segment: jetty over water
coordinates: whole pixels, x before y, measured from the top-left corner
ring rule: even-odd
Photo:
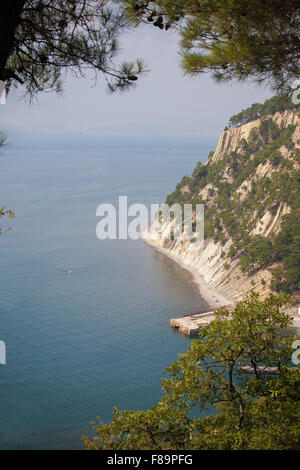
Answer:
[[[209,312],[201,313],[197,313],[189,315],[184,316],[179,318],[174,318],[170,319],[170,326],[176,329],[181,333],[191,336],[197,335],[200,328],[209,324],[214,318],[214,310]]]
[[[210,312],[192,314],[177,318],[170,318],[170,326],[178,330],[180,333],[191,336],[194,336],[198,334],[200,328],[207,326],[210,322],[214,320],[215,315],[215,311],[208,311]],[[293,322],[291,326],[295,328],[300,329],[300,315],[293,315]],[[226,308],[231,311],[236,307],[233,305],[226,305]]]
[[[191,336],[194,336],[198,334],[200,328],[207,326],[210,322],[214,320],[215,316],[215,310],[207,312],[201,313],[196,313],[177,318],[170,318],[170,326],[176,329],[181,333]],[[231,311],[235,309],[235,305],[226,305],[226,309]],[[217,309],[222,308],[221,304]]]

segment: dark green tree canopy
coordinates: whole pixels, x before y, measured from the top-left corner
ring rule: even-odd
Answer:
[[[0,79],[6,82],[8,88],[12,85],[24,85],[27,91],[31,96],[37,92],[53,90],[60,92],[62,85],[62,80],[66,71],[70,71],[77,76],[85,76],[91,69],[95,74],[95,79],[98,71],[103,73],[111,91],[124,90],[133,85],[144,70],[144,66],[141,60],[131,63],[116,64],[116,57],[119,51],[118,39],[121,33],[129,27],[129,23],[124,14],[111,0],[14,0],[6,1],[0,0]]]
[[[218,81],[253,78],[259,83],[263,82],[270,83],[276,89],[286,89],[289,84],[300,75],[300,38],[299,29],[300,5],[298,0],[152,0],[122,0],[129,17],[136,22],[148,22],[161,29],[178,28],[181,38],[181,54],[183,58],[182,64],[185,71],[190,74],[195,75],[205,72],[212,72],[214,78]]]

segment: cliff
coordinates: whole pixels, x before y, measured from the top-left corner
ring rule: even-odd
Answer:
[[[248,141],[250,134],[253,129],[258,128],[262,121],[262,119],[258,119],[230,130],[225,130],[220,136],[218,144],[211,161],[216,162],[223,158],[225,155],[238,150],[241,141],[244,139]],[[299,148],[297,142],[300,137],[300,130],[299,125],[300,119],[298,113],[295,109],[288,109],[282,112],[277,112],[263,120],[270,118],[280,127],[282,126],[287,127],[290,125],[297,126],[292,138],[297,147]]]
[[[219,140],[216,150],[210,154],[205,164],[198,164],[191,177],[184,177],[166,201],[169,205],[176,203],[205,203],[205,239],[204,244],[188,238],[183,234],[177,239],[171,239],[170,234],[174,228],[173,223],[161,225],[157,219],[148,230],[148,242],[168,255],[191,272],[202,281],[202,294],[205,287],[215,290],[215,298],[223,304],[245,299],[253,289],[265,297],[272,291],[284,290],[298,296],[300,285],[300,265],[299,229],[300,201],[299,193],[300,171],[300,122],[299,111],[295,108],[279,111],[223,132]]]

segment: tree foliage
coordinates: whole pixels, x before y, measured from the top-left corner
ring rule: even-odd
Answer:
[[[290,303],[291,299],[284,295],[276,296],[272,295],[264,301],[260,301],[257,294],[253,293],[247,301],[239,302],[232,313],[224,308],[217,311],[215,320],[206,328],[200,329],[199,338],[192,341],[187,352],[179,355],[179,359],[167,369],[167,375],[162,384],[164,395],[157,405],[153,405],[149,411],[139,411],[114,409],[114,419],[109,423],[94,423],[97,435],[91,440],[84,436],[85,446],[89,449],[261,449],[295,449],[300,447],[299,425],[300,421],[300,370],[287,367],[292,353],[291,345],[293,337],[276,334],[276,328],[285,329],[291,322],[290,317],[282,311],[282,306]],[[263,367],[274,366],[276,371],[271,375],[264,374]],[[253,374],[247,374],[239,367],[246,364],[250,366]]]
[[[243,80],[249,78],[253,78],[260,83],[269,82],[277,89],[286,89],[288,83],[299,77],[300,69],[300,51],[299,18],[300,8],[298,0],[174,0],[127,0],[121,1],[126,7],[130,18],[137,22],[148,22],[161,29],[178,28],[182,40],[180,44],[184,70],[191,75],[197,75],[210,70],[217,81],[224,81],[234,79]]]
[[[116,63],[116,57],[120,49],[118,38],[130,25],[121,10],[115,6],[113,1],[103,0],[11,0],[0,2],[0,80],[5,81],[8,89],[12,84],[16,86],[22,84],[31,97],[37,92],[53,90],[61,92],[64,75],[67,70],[77,76],[85,77],[89,71],[94,72],[95,80],[98,72],[103,73],[110,91],[125,90],[132,86],[145,69],[143,61]]]

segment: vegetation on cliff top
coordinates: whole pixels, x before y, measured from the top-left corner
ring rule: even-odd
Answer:
[[[224,244],[231,238],[232,243],[226,256],[231,259],[238,259],[241,269],[250,275],[263,268],[273,266],[273,277],[271,288],[276,291],[293,292],[300,291],[300,169],[300,149],[296,148],[292,138],[295,126],[279,126],[270,118],[261,119],[259,126],[251,131],[248,141],[242,139],[237,150],[226,155],[218,161],[214,161],[210,155],[207,164],[198,163],[191,177],[185,176],[177,186],[174,192],[168,196],[166,202],[170,205],[177,203],[205,204],[205,237]],[[290,212],[284,215],[279,233],[266,236],[262,235],[263,216],[275,217],[284,208]],[[184,186],[189,191],[181,191]]]
[[[229,119],[228,126],[224,128],[227,130],[236,127],[257,119],[263,118],[269,115],[271,115],[277,112],[281,112],[288,109],[296,108],[300,106],[292,103],[290,96],[286,95],[278,95],[266,100],[263,104],[259,103],[255,103],[248,108],[233,116]]]

